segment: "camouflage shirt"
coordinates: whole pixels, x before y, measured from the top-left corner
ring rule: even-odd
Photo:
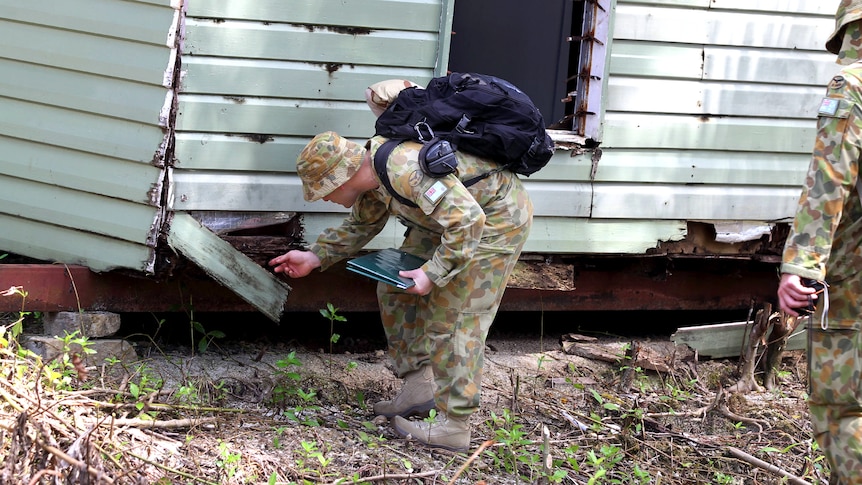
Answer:
[[[495,170],[500,165],[468,154],[458,153],[458,172],[441,178],[428,177],[422,171],[417,160],[421,144],[405,141],[391,152],[387,166],[388,174],[394,190],[420,207],[415,208],[402,204],[392,197],[381,182],[379,188],[363,193],[356,201],[349,216],[337,227],[325,230],[311,249],[321,260],[323,270],[358,251],[383,229],[392,214],[408,227],[440,236],[440,244],[435,250],[433,256],[422,268],[435,285],[442,286],[463,269],[479,246],[493,250],[497,237],[531,222],[532,218],[532,203],[518,176],[509,171],[500,171],[467,188],[460,181]],[[371,158],[385,139],[376,136],[370,141]]]
[[[797,212],[785,246],[781,271],[805,277],[836,283],[862,273],[862,207],[857,187],[860,156],[862,156],[862,63],[855,63],[846,67],[831,81],[819,111],[817,136],[810,167],[806,178]]]

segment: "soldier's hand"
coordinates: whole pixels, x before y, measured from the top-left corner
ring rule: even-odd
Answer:
[[[297,278],[306,276],[314,269],[321,266],[320,259],[313,253],[309,251],[292,250],[280,256],[274,258],[267,263],[273,268],[274,273],[282,273],[292,278]]]
[[[433,284],[425,273],[420,267],[416,269],[407,271],[400,271],[399,275],[403,277],[414,279],[415,285],[405,291],[409,293],[420,295],[425,295],[429,293],[433,287]]]
[[[817,299],[818,295],[815,293],[815,289],[803,285],[798,275],[783,273],[777,291],[780,309],[790,315],[800,316],[798,309],[807,307],[809,303],[809,299]]]

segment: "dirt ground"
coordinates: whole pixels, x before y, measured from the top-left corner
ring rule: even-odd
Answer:
[[[735,394],[722,391],[738,380],[739,359],[696,361],[690,353],[661,338],[637,338],[646,360],[631,363],[623,358],[632,339],[588,334],[620,359],[611,361],[581,357],[564,351],[563,335],[526,336],[492,335],[487,344],[481,410],[472,417],[472,441],[469,453],[430,450],[396,436],[385,418],[373,416],[370,403],[393,396],[401,384],[392,373],[379,342],[338,341],[338,353],[330,354],[327,344],[269,339],[253,341],[225,340],[213,334],[205,350],[135,337],[139,361],[87,368],[87,380],[58,389],[37,389],[39,396],[1,387],[0,442],[7,457],[0,472],[6,483],[28,483],[40,468],[53,470],[32,483],[230,483],[308,483],[467,484],[566,483],[737,484],[826,483],[829,474],[821,453],[812,441],[805,400],[805,359],[802,351],[787,352],[781,364],[778,390]],[[65,450],[68,460],[47,457],[47,450]]]

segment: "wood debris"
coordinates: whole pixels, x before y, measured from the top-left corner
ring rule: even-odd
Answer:
[[[640,342],[637,355],[633,362],[626,359],[626,355],[633,344],[618,341],[602,342],[592,337],[569,333],[562,336],[562,348],[565,353],[591,359],[660,372],[670,372],[680,361],[690,361],[694,359],[694,353],[686,346],[676,345],[671,342]]]

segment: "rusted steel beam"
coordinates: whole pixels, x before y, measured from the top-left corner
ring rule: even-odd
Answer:
[[[164,281],[158,281],[144,277],[116,272],[96,273],[85,267],[47,264],[0,264],[0,287],[4,290],[12,286],[21,286],[27,294],[24,305],[28,311],[73,311],[82,310],[128,312],[148,312],[177,311],[192,304],[195,310],[206,308],[212,311],[252,311],[252,307],[228,290],[207,278],[194,278],[186,277]],[[0,297],[0,311],[15,311],[21,309],[21,297]]]
[[[610,260],[574,260],[574,289],[569,291],[508,288],[501,306],[501,311],[718,310],[747,310],[753,301],[774,301],[777,280],[774,265],[747,261],[721,261],[649,259]],[[0,291],[21,285],[28,294],[24,306],[27,311],[64,311],[91,310],[125,312],[169,312],[191,307],[196,311],[218,312],[229,311],[254,311],[251,307],[231,292],[208,278],[187,275],[162,282],[117,272],[95,273],[82,266],[0,264]],[[338,267],[323,273],[316,272],[305,278],[287,281],[293,290],[287,301],[284,320],[289,321],[291,312],[317,311],[328,303],[350,312],[377,311],[374,283]],[[20,311],[22,303],[20,297],[0,297],[0,311]]]

